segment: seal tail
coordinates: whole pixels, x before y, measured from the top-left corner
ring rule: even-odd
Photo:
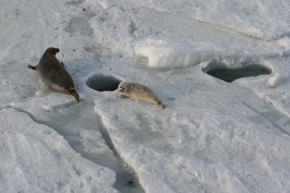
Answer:
[[[35,70],[36,70],[37,67],[35,66],[31,66],[29,63],[28,68]]]
[[[74,90],[69,90],[70,94],[75,97],[75,99],[79,102],[80,102],[78,93],[73,89]]]

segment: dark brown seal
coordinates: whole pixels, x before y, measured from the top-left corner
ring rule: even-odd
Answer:
[[[45,52],[41,58],[37,66],[34,66],[28,65],[28,68],[30,68],[36,71],[45,85],[54,90],[62,93],[67,94],[74,96],[77,101],[80,102],[78,93],[75,90],[73,81],[70,75],[66,70],[64,67],[64,64],[59,62],[57,58],[54,56],[59,52],[58,48],[49,47]]]

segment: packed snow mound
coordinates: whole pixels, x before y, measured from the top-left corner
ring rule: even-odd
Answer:
[[[157,40],[153,38],[148,38],[144,40],[139,42],[134,48],[135,54],[139,57],[143,57],[147,59],[148,66],[154,68],[165,68],[169,69],[193,66],[206,62],[209,62],[212,66],[218,63],[222,63],[229,67],[241,67],[249,63],[260,63],[264,66],[264,58],[272,57],[278,54],[274,51],[270,52],[262,49],[255,51],[263,53],[264,57],[257,54],[253,54],[253,47],[249,45],[241,45],[237,48],[234,44],[227,42],[198,42],[171,40],[166,39],[162,40]],[[270,67],[267,63],[265,66]]]
[[[82,157],[73,150],[65,139],[59,135],[52,129],[46,126],[35,123],[31,119],[27,114],[19,112],[13,109],[4,109],[0,111],[0,148],[1,146],[0,157],[1,162],[0,173],[1,177],[0,184],[0,192],[89,192],[108,192],[106,193],[118,192],[111,187],[115,181],[115,175],[113,171],[105,167],[102,167],[87,160]]]
[[[277,43],[280,47],[286,49],[284,50],[289,50],[290,48],[290,38],[286,36],[287,37],[284,37],[278,40]]]

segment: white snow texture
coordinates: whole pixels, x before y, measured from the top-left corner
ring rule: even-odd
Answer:
[[[29,0],[0,0],[0,29],[2,37],[0,43],[0,193],[58,192],[119,193],[185,193],[200,192],[229,193],[236,192],[285,193],[290,192],[290,18],[290,0],[284,0],[225,0],[221,1],[209,0],[73,0],[56,1]],[[47,47],[55,47],[61,50],[56,56],[72,77],[81,102],[77,102],[74,97],[52,91],[43,84],[35,71],[27,68],[28,64],[36,66]],[[87,86],[86,82],[90,77],[90,83],[96,86],[109,84],[110,80],[94,78],[99,76],[112,77],[121,81],[136,82],[149,86],[165,105],[166,109],[160,109],[151,104],[118,97],[118,90],[99,92]],[[258,65],[271,69],[271,74],[241,78],[229,83],[206,74],[209,69],[222,68],[240,68],[248,65]]]

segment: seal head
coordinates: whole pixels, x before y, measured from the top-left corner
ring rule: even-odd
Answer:
[[[126,83],[125,82],[121,82],[118,87],[119,92],[125,92],[126,90]]]
[[[51,48],[47,48],[47,51],[46,49],[45,54],[50,55],[54,55],[54,56],[60,51],[59,48],[49,47]]]

